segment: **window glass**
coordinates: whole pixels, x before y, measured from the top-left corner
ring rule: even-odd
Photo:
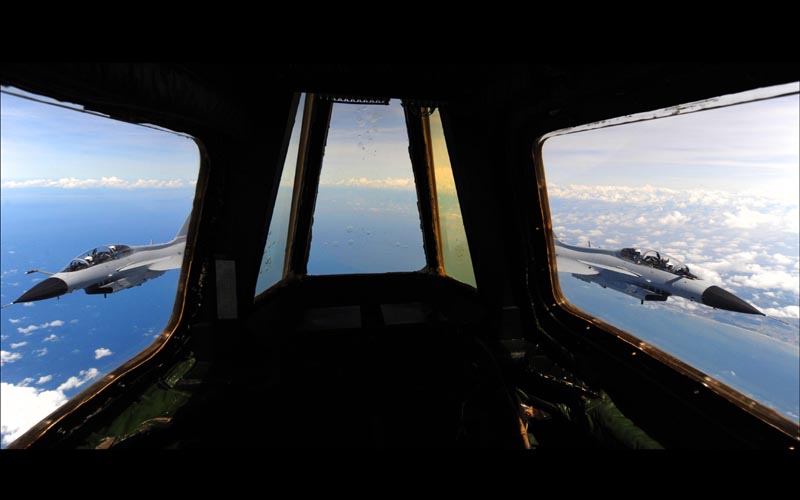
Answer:
[[[683,114],[668,110],[668,117],[556,135],[543,142],[542,154],[556,246],[558,277],[562,294],[571,304],[688,363],[713,378],[765,404],[797,423],[800,419],[800,366],[798,342],[800,308],[799,171],[800,106],[797,83],[773,89],[772,98]],[[726,103],[753,99],[747,93],[718,99]]]
[[[278,192],[273,211],[263,257],[259,271],[256,288],[256,295],[260,294],[283,278],[284,267],[293,193],[304,111],[305,107],[305,94],[301,95],[279,184]]]
[[[431,155],[433,163],[434,182],[438,207],[439,227],[442,255],[445,274],[474,287],[476,284],[461,211],[440,116],[437,109],[428,117]]]
[[[369,273],[419,270],[425,266],[420,220],[412,168],[408,150],[409,143],[402,104],[393,99],[388,106],[334,103],[327,140],[315,210],[308,268],[309,274]]]
[[[4,447],[83,389],[149,346],[160,333],[172,314],[185,242],[185,224],[191,211],[200,159],[197,145],[192,138],[31,100],[53,101],[6,87],[0,95],[0,164],[0,272],[0,302],[5,306],[0,312],[0,387],[0,425]],[[157,251],[150,244],[169,243]],[[150,261],[146,269],[135,264]],[[36,269],[51,273],[27,272]]]

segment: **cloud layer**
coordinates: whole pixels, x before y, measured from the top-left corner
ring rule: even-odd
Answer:
[[[371,179],[364,177],[357,178],[354,177],[344,180],[321,182],[322,186],[335,186],[358,187],[385,189],[415,189],[415,184],[413,178],[401,178],[389,177],[381,179]]]
[[[4,189],[39,188],[82,189],[98,188],[115,189],[173,189],[191,187],[196,184],[196,180],[188,180],[176,179],[170,180],[148,179],[127,180],[114,176],[97,179],[93,178],[82,179],[73,177],[54,179],[36,179],[20,181],[6,180],[0,186]]]
[[[689,265],[692,270],[702,278],[732,291],[771,316],[792,319],[800,318],[800,226],[797,204],[754,195],[730,193],[717,190],[690,188],[685,190],[648,186],[639,187],[606,185],[556,185],[548,186],[554,230],[557,237],[566,243],[612,248],[631,246],[658,249]]]
[[[80,371],[78,376],[71,376],[55,390],[44,390],[27,386],[34,380],[28,377],[17,385],[4,382],[0,383],[0,399],[2,403],[0,407],[0,434],[2,434],[2,445],[6,446],[38,422],[54,411],[69,399],[65,392],[79,387],[98,376],[100,372],[95,367]],[[36,384],[42,384],[52,380],[52,376],[48,375],[39,378]]]

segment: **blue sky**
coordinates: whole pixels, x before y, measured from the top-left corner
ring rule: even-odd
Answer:
[[[399,100],[392,100],[389,106],[367,106],[336,103],[333,108],[323,167],[320,181],[322,185],[343,185],[363,187],[414,189],[413,174],[408,153],[408,136],[406,131],[403,108]]]
[[[542,153],[547,165],[557,161],[557,168],[547,168],[547,182],[563,186],[570,184],[626,186],[652,186],[675,189],[709,189],[775,198],[797,205],[799,179],[798,156],[800,149],[800,110],[797,94],[790,96],[710,110],[673,117],[635,123],[554,137],[545,142]],[[798,84],[785,86],[797,92]]]
[[[0,128],[0,159],[2,166],[0,182],[6,188],[16,187],[15,182],[29,181],[28,185],[44,186],[47,180],[59,187],[105,186],[110,187],[130,187],[140,180],[147,181],[140,186],[159,187],[168,186],[168,182],[187,184],[196,179],[199,166],[199,151],[193,140],[182,136],[114,120],[105,119],[89,114],[47,105],[4,93],[0,97],[2,124]],[[99,182],[103,177],[123,180],[119,181]],[[29,183],[36,180],[42,181],[36,185]],[[59,183],[59,179],[73,179]]]

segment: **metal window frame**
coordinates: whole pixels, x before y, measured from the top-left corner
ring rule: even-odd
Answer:
[[[626,331],[588,313],[570,303],[562,293],[555,263],[556,253],[542,148],[546,140],[556,136],[697,112],[799,94],[798,90],[786,91],[784,86],[776,86],[772,92],[768,89],[756,89],[752,98],[735,99],[737,94],[704,100],[666,108],[549,132],[534,139],[531,158],[537,184],[540,216],[543,224],[541,237],[545,238],[548,260],[546,269],[539,267],[537,274],[539,290],[549,292],[545,297],[545,308],[562,330],[575,332],[574,324],[585,324],[583,336],[588,340],[597,335],[612,335],[629,346],[631,356],[643,355],[656,360],[708,390],[790,437],[800,441],[800,426],[773,409],[714,378],[698,369]],[[693,393],[698,394],[699,388]]]

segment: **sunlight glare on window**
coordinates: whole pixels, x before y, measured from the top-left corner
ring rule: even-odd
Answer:
[[[256,295],[260,294],[283,278],[286,250],[296,169],[305,105],[306,95],[302,93],[299,103],[280,179],[277,197],[275,203],[263,256],[259,271],[256,288]]]
[[[433,172],[438,210],[440,239],[441,243],[444,268],[447,275],[474,287],[476,283],[468,244],[461,211],[439,111],[435,110],[428,118],[430,143],[430,152],[433,163]]]

